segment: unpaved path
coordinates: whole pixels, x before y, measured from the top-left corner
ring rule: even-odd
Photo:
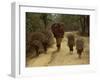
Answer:
[[[85,47],[84,51],[82,55],[82,58],[80,59],[78,59],[78,55],[77,55],[75,47],[74,46],[74,51],[72,55],[69,53],[69,49],[67,45],[67,41],[66,37],[65,37],[64,38],[62,42],[61,49],[58,53],[56,50],[56,43],[50,48],[48,50],[47,54],[45,54],[43,53],[38,56],[39,57],[34,58],[30,57],[32,58],[27,58],[26,61],[26,65],[27,67],[42,66],[55,66],[68,65],[83,64],[89,64],[89,38],[87,37],[83,37],[85,43]],[[65,35],[66,36],[67,32],[68,33],[67,31]],[[76,36],[77,38],[77,35]]]

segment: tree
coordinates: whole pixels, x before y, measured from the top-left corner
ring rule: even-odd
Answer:
[[[82,30],[81,33],[83,34],[87,33],[89,36],[89,15],[81,15],[80,17],[81,29]]]
[[[43,13],[42,13],[40,17],[40,18],[44,24],[44,28],[46,29],[48,25],[52,20],[52,15],[51,14]]]

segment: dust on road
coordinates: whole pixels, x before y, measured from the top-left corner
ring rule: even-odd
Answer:
[[[37,67],[42,66],[55,66],[70,65],[85,64],[89,64],[89,37],[83,37],[85,45],[84,51],[82,55],[82,57],[83,58],[79,59],[75,48],[74,46],[74,51],[72,55],[69,53],[69,49],[67,45],[67,40],[66,35],[69,33],[67,32],[66,31],[65,36],[62,41],[61,48],[62,49],[58,52],[57,53],[56,49],[57,51],[56,44],[55,42],[54,45],[52,47],[48,48],[47,54],[43,53],[39,55],[39,56],[34,58],[32,57],[27,57],[26,60],[26,67],[36,67],[39,66]],[[77,38],[77,35],[76,36]]]

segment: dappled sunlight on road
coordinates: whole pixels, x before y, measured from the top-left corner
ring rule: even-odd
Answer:
[[[81,37],[84,39],[85,47],[83,52],[82,57],[83,58],[79,59],[76,51],[76,49],[74,46],[74,51],[72,55],[69,53],[69,49],[67,45],[67,40],[66,35],[68,32],[67,33],[66,31],[65,36],[63,39],[61,46],[61,50],[59,52],[55,51],[57,50],[56,45],[56,43],[54,43],[54,45],[52,47],[48,48],[47,54],[43,53],[42,53],[37,57],[33,58],[33,57],[30,58],[29,56],[26,60],[26,65],[27,67],[42,66],[56,66],[69,65],[84,64],[89,64],[89,38],[87,37]],[[78,35],[75,35],[76,38]]]

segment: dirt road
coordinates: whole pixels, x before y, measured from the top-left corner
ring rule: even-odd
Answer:
[[[74,51],[72,55],[69,53],[69,49],[67,45],[67,40],[66,36],[68,32],[67,33],[66,31],[65,36],[63,39],[61,46],[61,49],[58,53],[56,50],[56,43],[54,43],[54,45],[50,48],[48,49],[47,54],[43,53],[38,56],[39,57],[34,58],[30,57],[32,58],[27,58],[26,61],[26,65],[27,67],[42,66],[55,66],[68,65],[83,64],[89,64],[89,38],[87,37],[83,37],[85,43],[85,47],[84,51],[82,55],[82,58],[80,59],[78,59],[78,56],[75,48],[74,46]],[[77,35],[76,36],[77,38]]]

